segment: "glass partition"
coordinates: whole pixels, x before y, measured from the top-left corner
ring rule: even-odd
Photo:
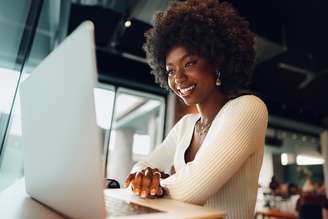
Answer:
[[[67,18],[61,13],[69,11],[63,9],[71,4],[69,0],[54,1],[48,0],[41,1],[35,0],[34,1],[28,0],[23,1],[19,0],[13,0],[9,1],[0,1],[0,28],[4,34],[0,34],[0,135],[0,141],[1,145],[0,152],[0,191],[7,187],[15,181],[23,176],[23,162],[21,138],[20,107],[19,95],[15,95],[21,74],[20,81],[23,81],[33,70],[54,48],[62,39],[65,25],[58,25],[66,22],[61,19]]]
[[[132,165],[136,162],[146,157],[163,139],[164,124],[165,102],[164,98],[159,96],[122,88],[117,89],[113,119],[111,128],[107,168],[107,177],[115,179],[122,183],[131,169]]]
[[[33,70],[64,38],[67,34],[68,21],[71,1],[67,0],[54,1],[50,0],[24,0],[0,1],[0,28],[4,34],[0,34],[0,144],[0,191],[6,188],[24,175],[21,133],[20,100],[17,94],[19,83],[25,80]],[[148,155],[163,138],[165,113],[165,101],[163,97],[124,88],[117,88],[113,85],[100,84],[94,89],[97,123],[102,131],[104,141],[102,146],[103,160],[107,168],[106,176],[115,178],[121,181],[130,169],[132,164]],[[34,24],[35,33],[31,36],[26,33],[26,28],[30,31]],[[36,10],[36,3],[40,10]],[[25,45],[28,41],[31,45]],[[120,176],[115,175],[120,172]]]
[[[12,109],[12,106],[23,63],[19,62],[26,54],[22,48],[27,47],[28,39],[23,39],[27,20],[29,15],[29,10],[32,3],[30,0],[23,1],[17,0],[10,1],[0,1],[0,29],[2,34],[0,34],[0,191],[12,182],[17,176],[22,174],[21,163],[21,153],[16,144],[9,148],[6,148],[5,142],[5,138]],[[19,167],[13,164],[17,161]],[[11,160],[12,162],[8,164],[7,160]],[[15,129],[15,135],[19,134]]]

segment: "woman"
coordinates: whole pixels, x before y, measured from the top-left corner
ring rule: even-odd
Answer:
[[[259,172],[262,163],[264,140],[268,114],[265,104],[257,97],[253,95],[243,95],[254,63],[255,52],[253,48],[254,38],[248,27],[248,23],[227,3],[220,3],[216,0],[190,0],[174,3],[167,11],[158,13],[155,19],[154,27],[146,33],[145,51],[150,65],[157,81],[161,86],[169,88],[188,105],[195,105],[199,114],[190,114],[183,117],[172,129],[161,145],[156,148],[146,160],[136,164],[125,182],[125,187],[131,186],[135,194],[144,197],[160,197],[166,192],[172,199],[203,205],[225,211],[227,218],[253,218],[256,198]],[[169,169],[172,164],[177,172],[166,178],[162,171]]]

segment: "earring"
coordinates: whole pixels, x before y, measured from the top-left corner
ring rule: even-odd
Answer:
[[[217,86],[221,86],[221,82],[220,77],[221,72],[219,71],[217,71],[216,74],[217,74],[216,85]]]

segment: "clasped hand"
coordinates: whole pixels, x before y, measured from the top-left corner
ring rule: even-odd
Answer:
[[[150,197],[161,197],[164,195],[164,191],[160,184],[161,173],[157,168],[153,169],[149,167],[147,167],[147,168],[139,172],[137,172],[129,174],[124,184],[125,189],[126,188],[130,186],[128,185],[131,185],[132,191],[137,195],[143,198]]]

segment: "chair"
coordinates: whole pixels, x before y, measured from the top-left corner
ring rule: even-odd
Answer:
[[[297,206],[297,208],[299,212],[299,218],[302,219],[322,219],[323,217],[322,212],[323,208],[328,202],[327,198],[326,198],[325,194],[321,194],[309,193],[307,194],[303,194],[298,201]]]
[[[301,206],[300,205],[299,214],[299,219],[321,219],[323,218],[322,213],[322,205],[314,204],[313,204],[306,203]]]

